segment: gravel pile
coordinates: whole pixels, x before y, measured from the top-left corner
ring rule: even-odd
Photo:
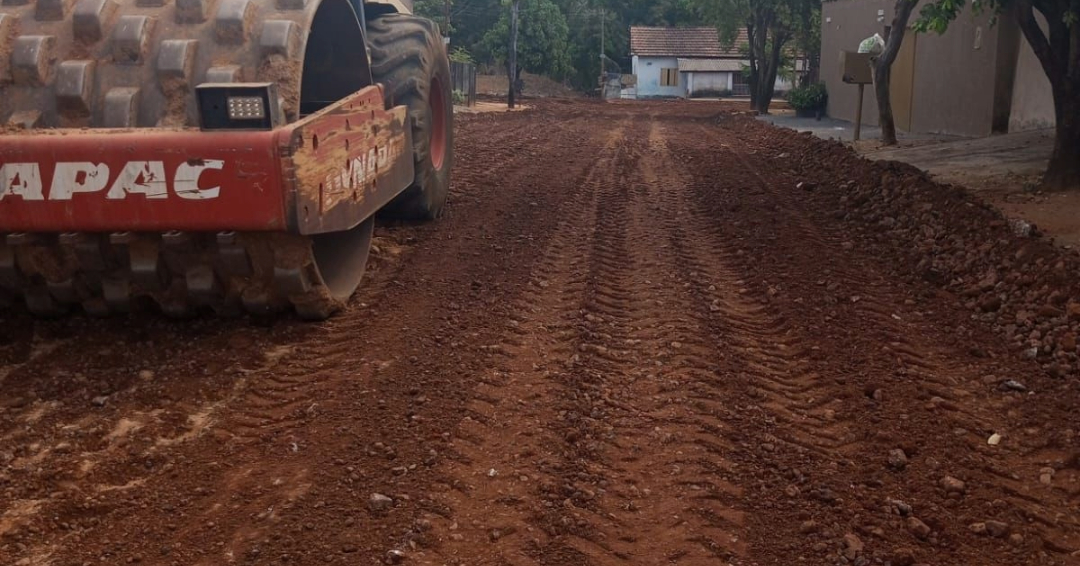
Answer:
[[[807,134],[795,136],[773,129],[769,145],[777,152],[778,166],[788,166],[804,180],[803,187],[809,198],[828,199],[847,228],[860,235],[863,244],[887,257],[897,257],[897,273],[921,278],[954,293],[973,314],[973,318],[989,324],[1007,340],[1021,356],[1037,359],[1051,375],[1060,376],[1077,373],[1077,336],[1080,325],[1080,286],[1075,275],[1080,272],[1080,253],[1059,248],[1029,223],[1005,217],[1001,211],[961,187],[936,183],[923,172],[907,164],[866,160],[841,143],[821,140]],[[752,127],[769,129],[755,121]]]

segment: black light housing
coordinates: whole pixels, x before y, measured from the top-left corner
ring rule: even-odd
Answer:
[[[275,83],[204,83],[196,87],[196,95],[199,112],[201,130],[270,130],[285,123]]]

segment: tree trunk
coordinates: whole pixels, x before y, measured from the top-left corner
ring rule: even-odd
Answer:
[[[759,74],[758,112],[762,114],[768,114],[772,99],[775,93],[775,84],[779,69],[780,60],[783,48],[789,39],[787,33],[774,27],[772,37],[772,42],[765,65],[764,72]]]
[[[805,76],[807,79],[805,85],[816,84],[821,79],[819,78],[820,72],[820,53],[815,52],[808,55],[808,70]]]
[[[508,93],[508,108],[514,109],[516,105],[516,84],[519,71],[517,61],[518,27],[519,5],[520,0],[514,0],[511,9],[512,13],[511,18],[510,43],[508,61],[508,80],[509,84]]]
[[[1048,167],[1043,177],[1043,186],[1048,190],[1073,190],[1080,189],[1080,88],[1073,92],[1067,85],[1054,89],[1055,119],[1055,143]],[[1063,77],[1060,82],[1067,82]]]
[[[1049,38],[1038,23],[1035,16],[1035,9],[1031,0],[1014,0],[1013,7],[1021,30],[1039,61],[1051,85],[1055,109],[1055,144],[1047,169],[1043,177],[1043,186],[1049,190],[1080,189],[1080,71],[1077,67],[1080,60],[1080,25],[1066,25],[1064,20],[1053,17],[1054,12],[1047,12],[1040,9],[1049,27]]]
[[[895,124],[891,104],[890,86],[891,80],[891,63],[883,65],[880,58],[874,66],[873,84],[879,110],[879,124],[881,131],[881,141],[883,145],[897,145],[897,141]]]
[[[759,70],[757,62],[758,60],[758,30],[753,17],[747,22],[748,44],[749,74],[747,78],[747,84],[750,96],[750,104],[751,110],[758,111],[758,82]]]
[[[891,67],[899,52],[906,30],[910,16],[916,4],[916,0],[896,0],[892,24],[882,52],[873,63],[873,70],[874,88],[879,110],[879,122],[882,132],[881,139],[882,145],[897,145],[895,125],[892,111],[890,89]]]

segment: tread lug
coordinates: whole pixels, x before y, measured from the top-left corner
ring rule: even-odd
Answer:
[[[197,53],[198,40],[167,40],[162,42],[158,56],[157,71],[159,80],[163,82],[170,81],[178,81],[186,86],[191,86],[191,79],[195,57]]]
[[[113,0],[81,0],[75,5],[73,21],[73,31],[76,41],[88,44],[100,41],[105,35],[105,27],[107,19],[115,12],[116,4]]]
[[[94,61],[84,60],[64,61],[58,66],[56,82],[57,110],[60,114],[70,122],[84,120],[88,121],[91,110],[91,98],[93,86],[93,77],[95,65]],[[65,124],[71,126],[89,125],[87,124]]]
[[[11,61],[13,81],[17,84],[32,86],[42,86],[50,81],[53,67],[56,38],[50,35],[25,35],[15,39],[12,49]]]
[[[211,83],[230,83],[243,82],[242,67],[235,65],[214,66],[207,70],[206,82]]]
[[[35,6],[35,19],[39,21],[59,21],[64,19],[71,8],[73,0],[38,0]]]
[[[126,15],[120,17],[113,33],[111,54],[114,62],[121,64],[141,64],[148,49],[150,35],[154,25],[154,21],[151,17],[142,15]]]
[[[206,22],[212,7],[212,0],[176,0],[175,21],[181,24],[197,24]]]
[[[136,88],[121,87],[110,89],[105,97],[103,119],[103,126],[110,128],[120,128],[135,127],[137,123],[138,109],[140,89]]]
[[[215,17],[215,35],[217,42],[227,45],[242,45],[248,38],[250,25],[255,7],[251,0],[223,0]]]
[[[299,48],[299,29],[296,23],[290,20],[268,20],[264,24],[259,43],[261,57],[265,59],[273,55],[278,55],[290,58],[295,56]]]

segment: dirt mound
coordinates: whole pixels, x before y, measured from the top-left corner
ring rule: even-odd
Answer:
[[[556,98],[578,97],[582,95],[567,85],[543,76],[523,72],[522,79],[524,83],[523,95],[527,97]],[[484,96],[505,96],[508,91],[508,81],[504,73],[495,75],[477,75],[477,94]]]
[[[961,187],[939,184],[914,167],[896,162],[868,162],[840,143],[770,130],[768,134],[779,162],[788,164],[814,188],[813,199],[830,199],[838,219],[848,223],[876,253],[898,253],[907,260],[897,262],[896,270],[932,282],[951,292],[973,313],[973,318],[989,324],[1025,357],[1037,359],[1053,375],[1073,373],[1077,370],[1077,335],[1080,318],[1080,253],[1056,248],[1051,240],[1041,237],[1037,227],[1020,220],[1010,220],[999,210]]]

